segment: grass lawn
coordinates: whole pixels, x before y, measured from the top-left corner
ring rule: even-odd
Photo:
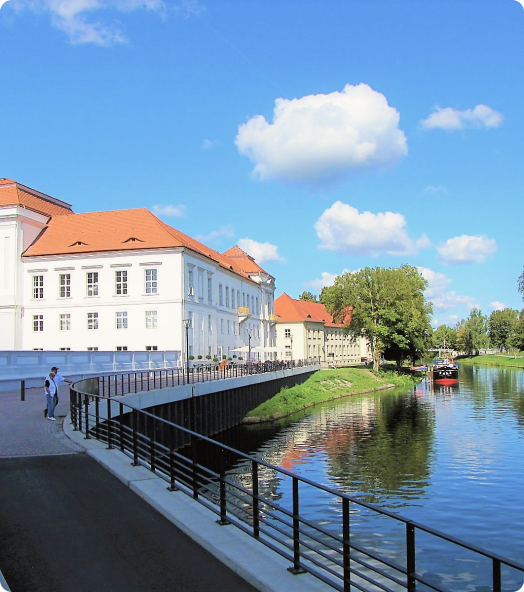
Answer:
[[[411,387],[419,380],[407,375],[398,375],[393,372],[381,372],[376,375],[367,367],[359,366],[318,371],[301,384],[290,388],[284,388],[276,395],[253,410],[249,412],[244,420],[245,424],[275,420],[311,406],[331,400],[355,394],[359,394],[399,386]]]
[[[468,357],[461,357],[456,361],[460,364],[466,364],[488,366],[500,366],[524,368],[524,355],[521,351],[516,358],[512,355],[508,354],[470,356]]]

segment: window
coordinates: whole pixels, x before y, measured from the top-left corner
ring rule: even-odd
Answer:
[[[241,291],[237,290],[237,307],[240,307],[240,292]]]
[[[87,351],[98,351],[98,347],[87,347]]]
[[[188,269],[188,295],[190,296],[194,296],[195,294],[194,286],[193,271],[192,269]]]
[[[145,269],[145,282],[146,294],[158,293],[157,278],[157,269]]]
[[[259,299],[257,296],[256,301],[256,303],[255,314],[259,315],[260,314],[259,303]]]
[[[230,320],[227,320],[227,334],[230,334],[231,332],[231,325]]]
[[[87,326],[88,330],[97,330],[98,328],[98,313],[94,312],[95,313],[87,313]]]
[[[211,315],[208,315],[208,332],[211,333],[212,333],[212,319]]]
[[[235,291],[233,288],[231,291],[231,299],[232,301],[231,306],[234,310],[236,308],[235,303]]]
[[[71,282],[71,278],[70,274],[59,274],[59,290],[60,298],[67,298],[71,297],[71,291],[70,286]]]
[[[128,349],[128,347],[126,346],[116,346],[116,351],[127,351]]]
[[[224,334],[224,319],[221,319],[220,322],[221,334]]]
[[[213,278],[209,277],[207,279],[207,293],[208,301],[211,302],[212,300],[212,279]]]
[[[284,337],[286,338],[290,338],[291,337],[291,333],[290,329],[285,329],[285,333]]]
[[[226,286],[225,293],[225,306],[229,308],[230,301],[229,296],[229,287]]]
[[[44,276],[42,275],[37,275],[33,276],[33,298],[36,299],[43,299],[44,297],[43,287],[44,283]]]
[[[87,296],[89,297],[98,295],[98,272],[87,272]]]
[[[116,312],[116,328],[119,329],[127,329],[128,325],[127,312]]]
[[[146,325],[146,329],[156,329],[157,327],[157,311],[155,310],[153,311],[146,311],[145,313]]]
[[[43,315],[33,315],[33,331],[36,332],[41,332],[44,330],[43,325]]]
[[[158,346],[146,346],[146,351],[156,351],[158,350]]]
[[[126,270],[122,271],[115,271],[115,279],[116,295],[127,295],[128,284],[127,283],[127,271]]]
[[[69,347],[62,347],[58,349],[61,351],[69,351],[72,349]]]
[[[60,313],[59,318],[60,331],[69,331],[71,328],[71,318],[70,320],[71,315],[69,314],[61,314]]]
[[[222,284],[219,284],[219,305],[222,306],[223,306],[223,288]]]

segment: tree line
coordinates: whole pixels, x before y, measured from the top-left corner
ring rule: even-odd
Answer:
[[[378,369],[382,358],[395,361],[399,369],[406,359],[415,364],[430,348],[444,346],[471,355],[478,354],[480,350],[491,347],[505,351],[512,349],[524,350],[524,309],[520,311],[509,308],[493,311],[488,318],[477,307],[471,310],[469,316],[452,327],[443,324],[433,331],[431,324],[432,305],[424,295],[428,283],[414,266],[404,265],[398,268],[369,267],[352,273],[348,272],[336,278],[333,286],[324,288],[318,298],[310,292],[303,292],[299,299],[322,303],[337,323],[341,323],[346,331],[366,338],[372,351],[374,369]],[[518,289],[524,298],[524,270],[517,280]]]

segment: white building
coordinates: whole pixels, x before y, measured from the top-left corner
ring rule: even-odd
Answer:
[[[275,299],[275,312],[277,316],[277,348],[283,355],[284,359],[296,359],[319,358],[321,362],[344,364],[359,363],[371,357],[367,341],[361,336],[356,337],[352,332],[348,333],[343,330],[344,325],[333,321],[333,317],[328,313],[323,304],[319,303],[293,299],[285,293]]]
[[[268,351],[275,346],[274,280],[248,255],[236,246],[221,254],[164,223],[146,209],[137,209],[74,214],[70,205],[8,179],[0,179],[0,260],[3,266],[0,276],[0,331],[3,338],[0,349],[11,350],[51,349],[60,350],[185,350],[186,338],[189,346],[188,354],[196,357],[232,356],[236,349],[249,345]],[[183,319],[192,321],[186,335]]]

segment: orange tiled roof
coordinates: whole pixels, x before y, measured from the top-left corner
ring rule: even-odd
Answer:
[[[248,254],[237,246],[236,245],[222,254],[230,259],[234,259],[239,267],[246,273],[264,273],[268,275],[267,272],[256,263],[255,259]]]
[[[278,322],[318,322],[328,327],[344,327],[343,323],[335,323],[323,304],[293,299],[285,293],[284,293],[274,301],[275,313],[278,318]],[[352,308],[348,307],[349,322],[350,321]]]
[[[23,254],[27,257],[104,252],[182,247],[189,249],[211,259],[225,268],[249,280],[249,274],[243,269],[242,260],[223,255],[164,223],[148,210],[144,208],[75,214],[66,217],[62,216],[51,219],[45,229]]]
[[[45,215],[50,217],[68,214],[72,214],[71,205],[51,197],[20,184],[12,179],[0,179],[0,206],[20,206]]]

